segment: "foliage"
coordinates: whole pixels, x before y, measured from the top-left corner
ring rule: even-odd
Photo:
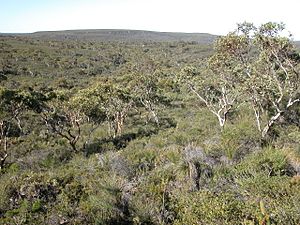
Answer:
[[[284,36],[283,24],[269,23],[256,27],[247,23],[239,24],[237,30],[217,39],[214,48],[193,42],[102,42],[82,40],[32,38],[23,36],[0,36],[0,154],[1,160],[0,183],[0,224],[219,224],[299,224],[300,192],[300,160],[298,87],[299,55],[288,36]],[[267,135],[262,139],[264,127],[268,128]]]

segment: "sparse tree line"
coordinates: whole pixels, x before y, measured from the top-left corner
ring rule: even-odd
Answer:
[[[238,108],[243,104],[248,104],[253,111],[259,132],[263,138],[267,135],[271,127],[276,124],[279,118],[288,112],[291,107],[300,102],[300,86],[299,67],[300,57],[292,43],[290,38],[282,35],[285,30],[283,24],[269,23],[256,27],[248,23],[244,23],[239,25],[236,31],[218,39],[215,45],[215,52],[203,65],[200,69],[195,67],[185,67],[178,75],[179,85],[184,85],[206,106],[211,113],[217,117],[220,127],[224,127],[228,119],[228,115]],[[132,69],[128,75],[123,75],[121,83],[113,80],[106,80],[81,90],[74,94],[69,91],[52,91],[44,93],[31,90],[24,91],[0,88],[0,168],[2,169],[9,154],[9,146],[13,143],[13,139],[26,133],[22,127],[22,114],[28,113],[35,114],[46,126],[52,133],[66,140],[74,152],[79,152],[78,142],[82,135],[82,125],[86,123],[90,124],[90,134],[103,123],[108,124],[108,134],[114,138],[122,134],[127,118],[132,111],[138,111],[141,107],[149,114],[149,118],[158,126],[160,125],[158,110],[162,106],[168,104],[168,100],[165,96],[161,77],[153,64],[149,63],[146,68]],[[87,136],[86,145],[89,141]]]
[[[147,121],[152,120],[154,124],[159,125],[158,109],[160,104],[166,104],[167,100],[162,91],[162,85],[157,75],[156,77],[154,72],[149,75],[131,74],[125,77],[125,86],[109,80],[98,83],[74,93],[68,90],[57,90],[44,92],[31,89],[27,90],[15,90],[4,88],[0,88],[0,143],[1,147],[0,154],[0,169],[3,169],[6,160],[9,154],[9,146],[13,144],[15,138],[19,137],[27,134],[23,130],[22,125],[28,121],[22,119],[25,114],[39,118],[46,127],[49,132],[56,136],[66,140],[75,153],[84,148],[89,141],[92,132],[104,124],[108,124],[108,136],[115,138],[121,136],[129,113],[143,110],[149,115]],[[89,124],[89,134],[83,142],[85,146],[79,147],[78,142],[82,137],[82,125]]]

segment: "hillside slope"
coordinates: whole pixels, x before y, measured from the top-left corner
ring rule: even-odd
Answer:
[[[180,33],[164,32],[160,32],[137,30],[124,30],[102,29],[96,29],[94,30],[77,30],[55,31],[44,31],[27,34],[11,34],[9,35],[27,36],[42,39],[67,40],[78,40],[101,41],[105,42],[108,41],[135,42],[176,42],[180,41],[189,42],[195,42],[203,44],[209,44],[213,42],[218,36],[205,33]]]

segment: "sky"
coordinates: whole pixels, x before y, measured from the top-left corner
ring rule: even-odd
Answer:
[[[293,34],[295,40],[300,40],[300,0],[190,0],[0,0],[0,32],[5,33],[25,33],[38,31],[84,29],[128,29],[173,32],[207,33],[223,35],[236,28],[236,24],[244,21],[251,22],[257,25],[267,22],[282,22],[286,24],[286,29]]]

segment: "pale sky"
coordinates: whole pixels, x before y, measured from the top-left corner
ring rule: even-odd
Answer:
[[[271,21],[285,23],[287,28],[294,36],[294,40],[300,40],[300,0],[186,0],[0,0],[0,32],[4,33],[13,32],[29,32],[53,30],[92,29],[130,29],[173,32],[186,32],[207,33],[223,35],[236,28],[236,24],[245,21],[252,22],[257,25]]]

